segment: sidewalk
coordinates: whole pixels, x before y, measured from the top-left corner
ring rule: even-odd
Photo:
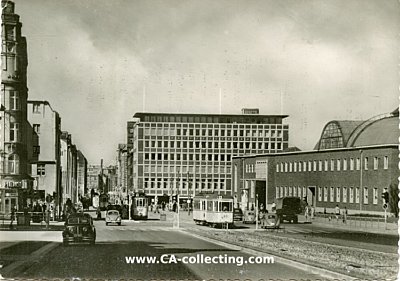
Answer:
[[[45,223],[44,222],[40,223],[32,223],[31,221],[30,225],[17,225],[16,221],[14,221],[12,230],[10,227],[10,220],[2,220],[0,226],[0,231],[59,231],[63,230],[64,224],[64,222],[52,221],[49,222],[49,228],[47,228]]]
[[[328,218],[318,217],[314,217],[311,222],[313,225],[338,229],[370,233],[381,234],[398,235],[398,225],[395,223],[387,223],[386,230],[384,222],[370,221],[367,217],[364,221],[356,220],[352,220],[351,217],[344,223],[340,219],[338,220],[333,216],[330,221]],[[299,222],[306,222],[305,216],[299,215]]]

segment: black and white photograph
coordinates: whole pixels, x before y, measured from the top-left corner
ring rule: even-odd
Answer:
[[[400,280],[398,250],[399,182],[400,0],[17,0],[1,0],[0,191],[0,280],[371,280]]]

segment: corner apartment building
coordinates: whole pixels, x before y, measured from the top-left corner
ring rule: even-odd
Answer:
[[[288,115],[259,115],[258,110],[250,114],[244,109],[241,115],[201,114],[142,113],[134,114],[135,121],[128,121],[128,149],[131,148],[133,189],[134,192],[143,192],[150,196],[168,196],[179,193],[182,198],[188,198],[201,191],[218,192],[222,194],[231,194],[231,164],[232,156],[237,155],[281,152],[288,147],[289,127],[281,121]]]
[[[28,152],[28,158],[31,165],[31,175],[34,179],[34,190],[41,190],[45,197],[48,194],[52,196],[56,196],[55,201],[58,206],[60,204],[61,192],[61,170],[60,155],[61,119],[59,115],[51,106],[48,101],[28,101],[28,120],[30,124],[30,132],[28,138],[29,149]]]
[[[2,44],[1,57],[1,87],[0,134],[0,211],[8,213],[13,205],[21,208],[24,203],[22,199],[22,194],[31,188],[32,184],[29,167],[28,157],[27,136],[28,131],[27,114],[27,99],[28,95],[27,80],[27,67],[28,63],[26,38],[21,35],[21,30],[22,24],[19,20],[20,16],[14,13],[15,7],[13,1],[2,0],[2,19],[1,24],[2,28],[1,35]]]
[[[390,113],[373,117],[367,120],[359,121],[346,120],[340,121],[335,120],[327,123],[313,151],[301,151],[264,155],[249,155],[234,157],[232,165],[233,194],[236,205],[244,210],[256,205],[256,197],[258,194],[258,205],[263,204],[269,209],[276,198],[287,196],[300,197],[319,212],[333,212],[337,204],[342,210],[345,206],[350,214],[383,214],[381,194],[393,184],[397,187],[399,174],[398,166],[399,112],[396,110]]]

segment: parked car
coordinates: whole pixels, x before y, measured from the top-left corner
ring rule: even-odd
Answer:
[[[301,199],[298,197],[281,197],[283,198],[278,198],[276,201],[276,213],[282,223],[285,220],[290,222],[291,221],[295,223],[299,222],[298,221],[298,214],[302,214],[302,206]]]
[[[243,223],[255,223],[256,221],[256,215],[254,210],[245,210],[244,212],[243,219]]]
[[[234,208],[233,211],[233,220],[236,221],[242,221],[243,219],[243,213],[241,209],[239,208]]]
[[[264,218],[262,222],[262,227],[266,229],[276,229],[280,227],[280,220],[278,215],[274,213],[267,213]]]
[[[109,223],[114,223],[120,225],[121,225],[121,217],[119,211],[115,210],[108,210],[106,214],[106,218],[105,219],[106,225],[111,224]]]
[[[62,233],[63,239],[63,246],[67,246],[71,243],[88,243],[94,246],[96,238],[96,231],[91,217],[89,214],[81,213],[77,213],[69,215],[65,223],[65,227]]]

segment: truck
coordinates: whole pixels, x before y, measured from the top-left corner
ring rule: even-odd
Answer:
[[[297,223],[298,221],[298,215],[302,213],[303,209],[301,199],[298,197],[283,197],[276,199],[276,213],[282,223],[285,220],[290,222]]]

